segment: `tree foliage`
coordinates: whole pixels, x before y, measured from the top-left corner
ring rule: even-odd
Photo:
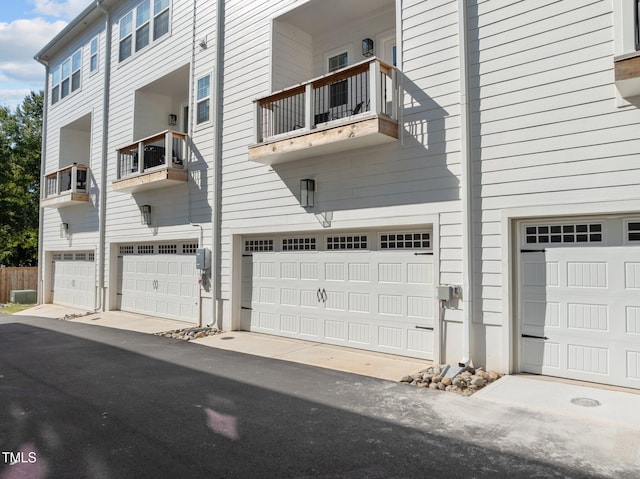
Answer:
[[[43,92],[36,93],[32,91],[13,113],[9,107],[0,106],[0,265],[11,266],[28,266],[37,265],[40,166],[43,107]]]

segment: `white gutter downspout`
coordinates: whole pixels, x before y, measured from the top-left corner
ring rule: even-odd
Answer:
[[[224,0],[217,0],[216,20],[215,73],[214,78],[215,84],[213,88],[215,99],[213,106],[214,134],[214,176],[212,224],[212,268],[211,275],[213,302],[213,316],[210,325],[215,325],[218,330],[222,330],[220,291],[220,259],[221,223],[220,212],[222,184],[222,112],[223,90],[224,12]]]
[[[473,311],[473,295],[474,291],[473,278],[473,229],[472,206],[473,193],[472,188],[472,177],[473,173],[472,164],[471,121],[469,98],[468,43],[467,6],[465,0],[458,0],[459,43],[460,101],[461,133],[461,154],[462,174],[461,203],[462,227],[462,266],[463,288],[462,300],[463,322],[462,357],[459,362],[460,367],[467,366],[471,360],[472,325]]]
[[[45,80],[45,86],[43,98],[43,109],[42,132],[41,152],[40,173],[40,200],[42,200],[43,194],[43,187],[45,184],[44,177],[46,169],[46,165],[45,156],[47,140],[47,127],[49,80],[49,76],[50,70],[48,62],[39,57],[35,57],[38,62],[45,66],[46,75]],[[43,275],[44,268],[43,261],[43,243],[44,217],[44,208],[39,207],[38,251],[38,280],[37,303],[42,305],[45,301],[45,290],[44,292],[45,283]]]
[[[105,44],[106,42],[105,53],[103,102],[102,137],[102,150],[101,173],[100,189],[99,232],[99,244],[98,248],[100,257],[98,279],[98,297],[99,303],[95,309],[105,311],[106,307],[106,295],[105,282],[106,256],[105,252],[106,248],[106,201],[108,154],[109,101],[111,58],[111,42],[110,15],[108,11],[102,7],[102,0],[97,0],[96,5],[105,15]]]

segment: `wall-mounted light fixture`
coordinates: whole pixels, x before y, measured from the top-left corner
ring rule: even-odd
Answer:
[[[301,192],[300,197],[300,203],[302,207],[314,207],[315,185],[315,180],[311,179],[302,179],[300,187]]]
[[[151,206],[149,205],[143,205],[140,207],[141,215],[141,224],[146,225],[150,225],[151,223]]]
[[[64,222],[60,224],[60,238],[65,238],[68,236],[69,228],[69,224]]]
[[[370,38],[364,38],[362,41],[362,55],[366,57],[369,57],[374,55],[374,43],[372,39]]]
[[[177,124],[177,115],[173,114],[169,114],[168,117],[168,124],[171,126],[173,126]]]
[[[205,36],[205,37],[198,40],[198,42],[199,46],[203,49],[206,49],[207,47],[207,36]]]

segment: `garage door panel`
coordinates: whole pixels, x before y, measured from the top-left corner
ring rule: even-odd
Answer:
[[[58,304],[75,307],[83,309],[95,309],[95,262],[86,260],[88,252],[78,253],[70,253],[54,253],[54,258],[57,256],[60,259],[54,259],[53,265],[51,273],[52,275],[52,302]]]
[[[640,262],[625,262],[624,266],[625,268],[625,288],[630,289],[640,289]]]
[[[523,251],[519,264],[520,291],[519,308],[520,326],[523,336],[538,336],[534,338],[520,338],[521,367],[524,371],[624,386],[640,387],[640,383],[634,378],[639,336],[635,331],[640,330],[640,305],[635,299],[634,287],[640,284],[640,247],[610,244],[599,245],[564,245],[560,247],[549,247],[537,252]]]
[[[430,359],[433,355],[433,331],[415,329],[416,325],[433,328],[434,320],[433,278],[424,276],[433,273],[432,256],[417,257],[411,252],[357,251],[311,251],[253,252],[251,256],[243,256],[243,292],[241,302],[244,308],[250,303],[251,313],[242,315],[242,326],[250,330],[285,336]],[[268,321],[260,313],[270,315]]]
[[[194,256],[190,254],[181,255],[175,254],[123,254],[120,259],[122,275],[120,286],[121,309],[128,311],[190,322],[197,322],[199,314],[199,288]]]

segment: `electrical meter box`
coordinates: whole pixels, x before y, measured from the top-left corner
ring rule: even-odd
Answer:
[[[206,248],[197,248],[196,251],[196,269],[203,270],[209,270],[211,267],[211,253],[210,249]]]

